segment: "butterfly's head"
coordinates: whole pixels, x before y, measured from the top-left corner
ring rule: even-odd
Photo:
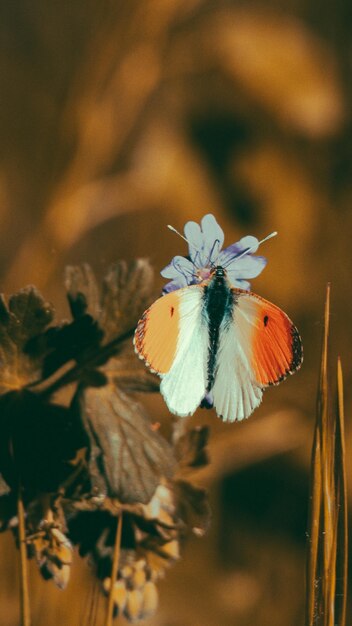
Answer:
[[[213,268],[211,272],[211,275],[216,277],[218,278],[222,278],[226,276],[227,274],[226,270],[222,266],[218,265]]]

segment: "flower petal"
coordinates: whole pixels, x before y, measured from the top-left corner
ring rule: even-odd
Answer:
[[[196,262],[196,257],[198,257],[201,252],[203,248],[203,237],[201,229],[199,225],[196,222],[190,221],[185,224],[184,230],[184,234],[189,246],[189,255],[193,262]]]
[[[163,294],[169,293],[171,292],[188,286],[188,282],[186,280],[183,276],[179,275],[179,279],[174,279],[163,286],[162,291]]]
[[[192,221],[186,223],[184,230],[185,237],[189,244],[189,254],[194,264],[199,268],[211,265],[217,260],[219,253],[224,241],[224,234],[217,222],[215,218],[212,214],[208,214],[201,219],[201,226]]]
[[[234,259],[242,254],[247,250],[250,250],[250,255],[256,252],[259,246],[259,242],[257,238],[253,236],[245,236],[235,243],[231,245],[226,248],[220,253],[218,261],[220,265],[225,266],[232,258]]]
[[[172,280],[163,287],[163,293],[167,293],[187,286],[197,281],[194,272],[194,265],[188,258],[177,255],[172,260],[170,264],[168,265],[161,271],[161,275],[165,278],[171,278]]]
[[[249,291],[251,287],[249,282],[238,278],[232,277],[228,275],[229,280],[232,286],[233,287],[247,291]]]
[[[177,278],[177,279],[181,276],[179,275],[186,276],[190,279],[194,276],[194,266],[192,262],[188,258],[178,255],[172,258],[172,260],[169,265],[168,265],[160,272],[163,277],[168,278]]]
[[[256,277],[259,275],[266,265],[267,261],[265,257],[257,256],[253,256],[248,254],[237,260],[235,258],[227,267],[227,273],[230,279],[251,279]]]
[[[263,270],[267,263],[267,259],[262,256],[252,256],[247,254],[236,262],[236,258],[229,266],[227,271],[231,270],[235,271],[238,278],[256,278]]]
[[[201,226],[203,234],[203,254],[205,257],[204,261],[207,265],[216,262],[224,242],[224,235],[223,231],[212,214],[208,214],[201,219]]]

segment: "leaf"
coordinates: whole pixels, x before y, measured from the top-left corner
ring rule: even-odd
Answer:
[[[38,334],[44,331],[54,318],[54,311],[52,306],[45,301],[35,287],[30,286],[11,296],[7,306],[3,296],[0,297],[0,394],[13,389],[18,389],[26,384],[35,380],[40,375],[40,363],[37,358],[24,353],[25,344]]]
[[[99,321],[108,338],[124,333],[131,328],[134,329],[141,315],[150,303],[154,276],[153,271],[148,261],[144,259],[138,259],[129,264],[123,261],[118,262],[116,265],[111,267],[103,283],[102,304],[102,313]]]
[[[174,462],[172,450],[164,438],[159,433],[152,430],[150,421],[145,416],[141,406],[127,396],[110,382],[102,388],[81,388],[78,392],[76,400],[90,443],[88,464],[93,490],[98,494],[116,498],[125,503],[141,502],[146,503],[150,500],[162,476],[170,476],[173,470]]]
[[[178,506],[178,515],[188,529],[192,529],[193,532],[198,535],[202,535],[208,530],[210,523],[210,518],[211,514],[207,491],[202,488],[196,487],[187,481],[178,480],[175,484],[175,489],[176,499]]]
[[[79,363],[85,360],[93,352],[97,350],[102,340],[104,334],[96,322],[90,315],[84,314],[79,318],[70,323],[62,324],[61,326],[51,327],[43,333],[32,338],[25,346],[25,351],[32,356],[37,356],[42,358],[42,374],[43,378],[48,377],[70,360],[74,360]]]
[[[65,272],[65,285],[73,319],[76,319],[88,313],[95,319],[98,320],[101,312],[101,308],[99,290],[95,276],[89,264],[84,264],[81,266],[67,266]]]
[[[145,309],[150,304],[153,280],[153,271],[148,261],[140,258],[132,262],[119,261],[110,268],[103,282],[100,295],[97,282],[93,272],[88,264],[66,268],[65,282],[72,313],[77,323],[88,315],[92,317],[104,334],[101,351],[97,355],[93,365],[100,366],[100,371],[123,390],[145,392],[158,391],[160,382],[158,377],[150,373],[135,356],[132,341],[132,335],[139,319]]]
[[[159,391],[160,383],[159,377],[151,373],[136,356],[134,350],[132,341],[124,344],[116,357],[112,357],[106,364],[101,367],[101,371],[122,390],[128,392],[154,392]]]
[[[177,457],[182,468],[190,468],[201,467],[209,463],[208,453],[206,448],[209,437],[209,428],[206,426],[199,426],[185,431],[177,441],[176,445]]]
[[[0,429],[1,433],[0,448],[0,471],[7,484],[16,492],[19,478],[27,500],[40,492],[56,492],[60,485],[73,471],[70,461],[75,457],[77,450],[88,444],[84,433],[74,413],[69,409],[62,406],[47,403],[39,397],[27,390],[8,393],[0,397]]]
[[[39,531],[32,540],[30,545],[34,552],[35,557],[41,573],[45,580],[53,579],[55,584],[62,590],[67,586],[70,575],[70,568],[72,561],[72,546],[70,542],[60,529],[47,523],[43,523]]]
[[[75,318],[87,313],[98,321],[105,334],[106,342],[134,329],[140,316],[150,303],[153,280],[153,271],[148,261],[144,259],[138,259],[131,262],[119,261],[110,268],[103,282],[101,295],[94,275],[89,265],[67,267],[65,282],[72,313]]]

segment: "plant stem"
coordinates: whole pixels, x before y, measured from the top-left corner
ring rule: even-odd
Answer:
[[[339,626],[345,626],[346,622],[346,611],[348,587],[348,503],[345,453],[344,410],[343,387],[343,373],[340,359],[338,359],[337,366],[337,427],[336,440],[337,454],[339,461],[337,469],[337,499],[338,513],[337,548],[338,552],[337,559],[337,576],[338,586],[336,604],[336,623]]]
[[[57,371],[46,378],[35,381],[25,387],[35,392],[39,393],[45,397],[49,396],[59,389],[77,380],[83,371],[88,367],[92,367],[100,365],[109,358],[117,353],[123,342],[132,337],[135,329],[129,329],[128,331],[112,340],[108,343],[95,349],[83,362],[76,363],[67,369],[68,363],[64,363]],[[63,372],[61,376],[59,374]]]
[[[114,596],[114,585],[117,576],[120,553],[121,540],[122,528],[122,513],[120,513],[118,517],[114,549],[112,566],[111,575],[111,584],[109,594],[107,612],[106,618],[106,622],[105,626],[112,626],[113,620]]]
[[[324,495],[327,484],[326,466],[327,460],[327,447],[326,443],[327,435],[329,395],[328,374],[328,351],[330,304],[330,286],[328,283],[326,293],[324,323],[318,392],[316,416],[311,464],[310,509],[308,528],[308,534],[309,540],[307,554],[306,589],[306,626],[314,626],[321,625],[321,619],[324,615],[323,602],[324,597],[322,587],[324,575],[324,567],[323,562],[326,557],[326,544],[323,545],[324,536]]]
[[[17,504],[18,527],[19,535],[19,544],[20,566],[20,590],[21,612],[21,626],[31,626],[28,579],[28,565],[27,560],[26,539],[25,518],[22,494],[22,488],[20,482],[18,487]]]

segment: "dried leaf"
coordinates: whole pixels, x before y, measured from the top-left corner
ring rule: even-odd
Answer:
[[[73,318],[77,319],[88,313],[96,320],[100,318],[101,309],[98,285],[91,267],[87,263],[80,266],[67,266],[65,274],[65,285]]]
[[[74,360],[78,363],[83,362],[92,352],[96,351],[102,340],[104,333],[99,327],[96,321],[89,315],[84,315],[73,322],[50,328],[44,333],[35,337],[26,344],[26,352],[32,356],[42,357],[42,377],[45,378],[50,376],[63,365],[69,361]]]
[[[111,267],[103,283],[102,304],[102,312],[100,320],[100,324],[106,333],[107,338],[117,336],[135,327],[141,314],[150,303],[151,293],[154,275],[151,267],[148,261],[144,259],[139,259],[129,264],[123,261],[118,262],[115,266]]]
[[[117,385],[122,390],[128,392],[155,392],[159,391],[160,383],[160,378],[149,371],[140,360],[136,358],[132,342],[125,342],[120,351],[117,357],[112,357],[106,364],[101,367],[101,370],[108,379]]]
[[[94,364],[101,367],[100,371],[123,390],[128,391],[157,391],[159,387],[159,379],[145,368],[135,357],[131,341],[120,342],[120,338],[129,338],[132,334],[140,316],[146,307],[150,304],[153,279],[153,271],[149,263],[143,259],[138,259],[130,263],[120,261],[111,267],[103,281],[101,295],[93,272],[88,264],[67,268],[65,281],[71,310],[76,322],[80,322],[87,315],[91,316],[104,334],[103,348],[97,356]]]
[[[10,297],[7,306],[3,295],[0,299],[0,394],[15,389],[19,389],[24,385],[37,379],[40,373],[40,362],[24,353],[25,344],[32,338],[43,331],[53,319],[54,313],[52,306],[44,300],[35,287],[28,287]]]
[[[116,497],[119,501],[128,503],[137,502],[147,503],[153,495],[162,476],[171,476],[174,464],[173,453],[166,440],[153,430],[140,405],[111,383],[99,389],[91,388],[80,389],[76,399],[90,443],[88,464],[93,488],[96,493],[111,497]]]
[[[64,589],[68,584],[70,573],[70,568],[72,561],[72,545],[65,535],[56,527],[47,523],[43,523],[39,528],[39,532],[30,540],[30,546],[33,550],[39,568],[44,579],[53,579],[55,583],[60,589]]]
[[[102,292],[100,297],[95,277],[89,265],[67,267],[65,283],[72,312],[76,318],[88,312],[99,323],[105,334],[106,342],[134,329],[141,314],[150,302],[153,279],[153,270],[146,259],[138,259],[130,263],[121,260],[111,267],[103,281]]]
[[[179,480],[175,484],[176,500],[178,504],[178,515],[183,521],[187,528],[192,530],[196,535],[202,535],[209,529],[211,513],[206,490],[195,486],[188,482]]]
[[[10,392],[0,397],[0,429],[1,433],[0,448],[0,471],[5,481],[12,489],[16,490],[19,477],[27,499],[34,496],[39,492],[54,492],[73,470],[70,461],[75,456],[77,449],[86,445],[85,437],[77,418],[71,410],[62,406],[47,403],[31,392],[24,390],[20,392]]]
[[[177,441],[176,448],[177,457],[181,467],[192,468],[201,467],[209,463],[208,452],[206,448],[209,437],[209,428],[206,426],[199,426],[192,429],[186,430]]]

